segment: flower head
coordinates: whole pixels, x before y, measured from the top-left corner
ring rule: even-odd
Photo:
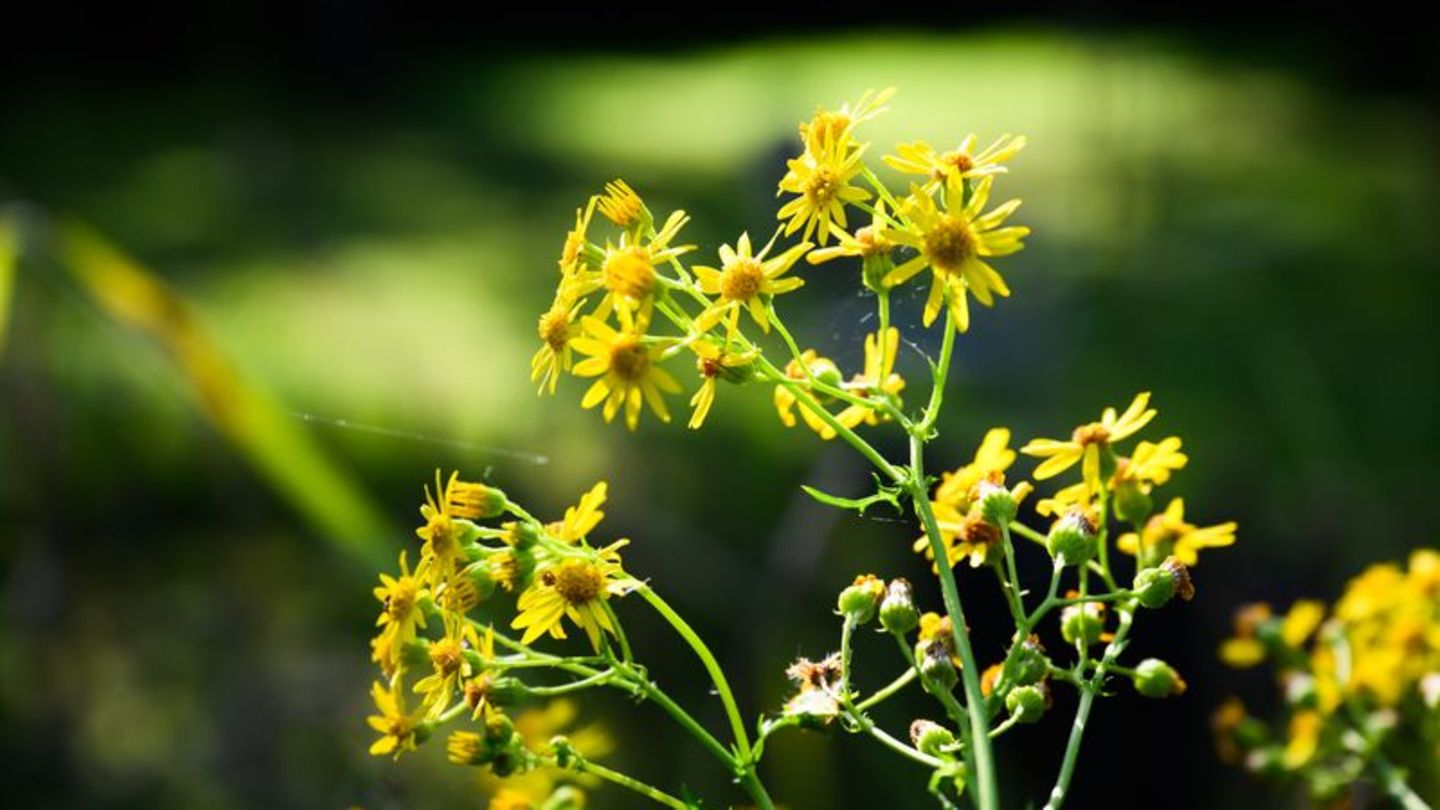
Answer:
[[[601,521],[605,514],[601,509],[607,499],[608,485],[607,481],[599,481],[579,499],[576,505],[567,508],[561,521],[551,523],[546,526],[546,531],[557,540],[572,545],[578,543],[591,533]]]
[[[1148,567],[1172,555],[1185,565],[1193,567],[1198,561],[1199,553],[1202,549],[1227,547],[1235,543],[1236,522],[1228,522],[1207,527],[1198,527],[1185,521],[1183,499],[1174,498],[1163,513],[1151,517],[1139,534],[1132,532],[1122,535],[1117,541],[1117,547],[1124,553],[1139,556],[1142,564]]]
[[[906,385],[902,376],[893,371],[897,356],[900,336],[898,328],[890,327],[883,336],[878,332],[867,334],[864,344],[865,357],[864,370],[853,378],[845,387],[853,393],[868,395],[897,397]],[[836,418],[842,425],[852,428],[862,423],[874,425],[880,421],[875,408],[852,403],[839,413]]]
[[[779,193],[790,193],[798,195],[784,204],[777,213],[777,219],[789,220],[784,232],[788,236],[803,228],[802,240],[809,242],[813,234],[820,245],[826,245],[831,235],[847,227],[845,205],[870,199],[870,192],[851,184],[863,168],[861,160],[866,145],[850,150],[840,141],[816,148],[810,144],[802,155],[787,162],[788,171],[779,184]]]
[[[696,356],[696,369],[702,381],[700,387],[691,398],[692,415],[687,427],[698,430],[703,424],[713,404],[718,378],[743,379],[736,371],[753,363],[759,352],[753,349],[745,352],[731,352],[714,341],[703,339],[691,343],[690,347]]]
[[[463,533],[475,528],[467,518],[480,515],[471,502],[478,488],[485,489],[483,484],[461,481],[457,470],[442,487],[439,469],[436,470],[436,492],[425,489],[426,503],[419,509],[426,523],[416,529],[417,536],[424,541],[416,574],[433,588],[448,580],[462,556]]]
[[[1027,143],[1025,136],[1012,137],[1004,134],[978,153],[974,152],[978,139],[973,133],[966,136],[956,149],[941,153],[924,141],[898,144],[896,151],[898,155],[884,155],[883,162],[902,173],[923,175],[929,178],[922,187],[928,194],[943,186],[949,198],[961,199],[964,193],[963,184],[966,179],[975,179],[1007,171],[1002,164],[1015,156]]]
[[[643,405],[647,404],[663,422],[669,422],[670,414],[660,392],[679,393],[681,389],[674,377],[657,365],[661,352],[660,346],[645,343],[641,335],[631,331],[617,331],[594,316],[582,320],[584,335],[573,342],[575,349],[588,357],[575,365],[573,373],[585,377],[598,377],[584,395],[581,406],[588,409],[604,403],[603,414],[606,421],[610,422],[623,406],[627,427],[632,430],[636,429]]]
[[[415,639],[417,628],[425,627],[425,617],[419,606],[419,600],[425,592],[423,584],[419,578],[410,573],[405,554],[402,550],[399,559],[400,576],[394,577],[383,573],[379,575],[381,585],[373,589],[374,596],[382,603],[382,610],[375,623],[380,629],[374,648],[374,660],[390,675],[398,665],[396,654],[400,646]]]
[[[423,733],[421,719],[424,710],[411,713],[405,712],[402,693],[396,688],[387,689],[377,682],[372,685],[372,696],[379,714],[368,717],[367,721],[371,728],[380,733],[381,737],[370,746],[369,753],[374,756],[382,756],[393,753],[397,759],[403,752],[417,750],[417,733]]]
[[[774,238],[757,254],[753,254],[748,233],[742,233],[734,249],[723,244],[718,251],[723,265],[720,269],[697,265],[692,268],[704,292],[718,297],[696,320],[696,329],[707,330],[722,321],[726,323],[728,332],[733,334],[737,329],[740,310],[746,309],[763,332],[769,333],[770,322],[765,306],[766,298],[792,291],[802,286],[805,280],[796,277],[782,278],[794,264],[811,246],[808,242],[802,242],[771,258],[765,258],[774,244]]]
[[[521,642],[526,645],[547,632],[555,639],[566,638],[562,620],[567,617],[585,631],[595,649],[599,650],[602,632],[617,633],[604,604],[610,596],[626,594],[638,584],[623,571],[618,550],[629,541],[621,540],[590,555],[561,558],[539,569],[532,585],[520,595],[517,604],[518,614],[510,626],[525,630]]]
[[[1084,480],[1092,490],[1098,490],[1101,482],[1101,449],[1132,435],[1145,426],[1158,412],[1149,406],[1150,392],[1142,392],[1136,396],[1125,412],[1117,417],[1115,408],[1106,408],[1099,421],[1076,427],[1070,440],[1034,439],[1021,448],[1021,453],[1045,459],[1036,469],[1033,475],[1036,480],[1043,480],[1054,476],[1083,460]]]
[[[581,333],[576,321],[582,305],[569,299],[562,291],[550,308],[539,317],[537,331],[541,345],[531,359],[531,381],[539,383],[539,392],[554,394],[561,372],[569,372],[573,363],[572,341]]]

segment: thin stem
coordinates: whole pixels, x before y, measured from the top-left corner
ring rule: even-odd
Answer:
[[[1020,594],[1020,581],[1015,556],[1008,525],[1001,524],[1003,551],[1006,564],[1006,573],[1001,575],[1002,587],[1006,594],[1015,621],[1017,625],[1017,635],[1022,638],[1029,633],[1025,626],[1026,614]],[[997,575],[1001,574],[997,568]]]
[[[731,752],[661,689],[655,684],[627,667],[622,669],[629,676],[627,680],[647,698],[655,702],[717,758],[731,768],[735,768],[735,761]]]
[[[1406,782],[1403,772],[1388,761],[1377,749],[1372,752],[1372,759],[1380,777],[1380,783],[1389,795],[1399,803],[1404,810],[1430,810],[1430,805],[1421,798]]]
[[[898,482],[904,479],[905,475],[885,458],[871,445],[838,420],[816,401],[806,388],[777,369],[762,357],[757,360],[762,370],[771,381],[784,387],[794,395],[801,407],[807,408],[873,464],[890,479]]]
[[[798,345],[775,311],[773,298],[767,302],[767,311],[771,322],[780,334],[794,358],[807,375],[807,382],[815,389],[855,406],[882,410],[892,419],[908,427],[908,420],[886,397],[878,400],[857,396],[841,388],[827,384],[814,375],[808,363],[805,363]]]
[[[583,773],[590,773],[605,780],[624,787],[658,803],[676,810],[686,810],[689,806],[682,800],[640,780],[582,758],[573,763],[573,770]]]
[[[1093,707],[1094,699],[1102,687],[1109,669],[1125,646],[1125,640],[1133,624],[1133,608],[1121,607],[1117,611],[1120,617],[1115,637],[1107,646],[1105,652],[1092,677],[1079,683],[1081,694],[1061,768],[1044,810],[1058,810],[1063,803],[1072,778],[1089,715]]]
[[[610,669],[582,679],[562,684],[545,686],[526,686],[525,695],[546,697],[560,695],[583,690],[591,687],[607,685],[620,674],[615,670]]]
[[[609,600],[602,600],[601,604],[612,626],[615,630],[619,643],[623,660],[627,663],[632,663],[634,659],[629,642],[622,625]]]
[[[900,691],[918,677],[918,670],[913,667],[906,670],[889,684],[856,705],[857,709],[863,711],[878,705]]]
[[[953,352],[956,331],[952,316],[947,314],[944,337],[943,337],[940,357],[934,368],[934,381],[929,402],[926,408],[922,419],[912,432],[917,435],[928,438],[928,434],[933,428],[938,418]]]

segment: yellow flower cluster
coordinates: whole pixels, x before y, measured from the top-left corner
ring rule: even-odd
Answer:
[[[1235,634],[1221,645],[1220,658],[1231,667],[1250,668],[1270,661],[1280,683],[1284,715],[1278,732],[1248,714],[1238,698],[1230,698],[1214,716],[1213,725],[1222,757],[1261,772],[1278,770],[1300,779],[1317,798],[1330,799],[1363,774],[1392,791],[1396,764],[1440,763],[1440,551],[1425,549],[1411,554],[1407,569],[1391,564],[1374,565],[1350,582],[1342,596],[1331,606],[1315,600],[1299,600],[1282,616],[1263,603],[1246,605],[1235,614]]]
[[[495,794],[492,806],[507,807],[527,798],[537,807],[559,788],[546,749],[550,736],[562,723],[508,716],[502,707],[528,693],[516,670],[531,654],[529,645],[545,634],[563,640],[567,620],[583,630],[595,651],[605,649],[618,630],[608,601],[639,585],[623,569],[618,550],[629,541],[620,540],[599,548],[588,540],[601,521],[608,487],[600,481],[557,521],[541,524],[494,486],[461,480],[457,472],[444,482],[437,473],[435,490],[426,488],[420,515],[418,564],[412,572],[402,551],[397,574],[382,574],[374,593],[381,606],[371,653],[384,678],[372,687],[377,712],[367,722],[380,735],[369,750],[375,755],[399,755],[422,744],[439,725],[464,714],[481,726],[479,732],[455,731],[446,743],[450,759],[461,765],[489,765],[498,775],[527,774],[529,779]],[[512,628],[524,632],[517,641],[473,617],[480,607],[495,608],[498,595],[514,596]],[[606,745],[583,745],[585,734],[569,742],[578,752],[602,753]],[[497,640],[509,651],[497,655]],[[527,723],[539,729],[526,735]]]
[[[864,259],[866,285],[882,297],[928,267],[933,273],[923,321],[929,327],[944,308],[959,332],[970,327],[969,295],[987,307],[1011,291],[990,260],[1019,251],[1029,228],[1002,224],[1021,204],[1016,199],[988,209],[993,182],[1026,141],[1006,136],[978,153],[973,134],[952,151],[939,152],[923,142],[903,143],[884,162],[898,172],[924,176],[901,197],[885,186],[863,159],[871,146],[857,135],[859,125],[884,111],[893,91],[887,90],[833,110],[820,110],[799,128],[803,152],[788,162],[777,193],[790,196],[776,211],[782,223],[758,251],[748,232],[715,251],[719,262],[686,264],[695,246],[678,243],[689,216],[678,210],[660,221],[630,185],[615,180],[579,210],[562,244],[559,279],[552,304],[538,319],[539,346],[532,360],[532,381],[552,394],[564,373],[592,379],[580,400],[583,408],[599,408],[607,422],[621,413],[632,431],[647,408],[663,422],[671,421],[666,396],[681,392],[681,383],[663,365],[683,352],[693,353],[699,386],[691,398],[690,428],[700,428],[714,404],[718,379],[737,384],[758,380],[776,385],[775,407],[783,424],[796,425],[795,412],[822,437],[894,418],[905,382],[894,369],[901,334],[882,316],[880,328],[866,336],[865,367],[847,379],[832,360],[794,343],[775,309],[775,298],[803,287],[805,279],[791,272],[803,256],[813,265],[847,255]],[[773,365],[743,327],[748,320],[762,337],[778,330],[792,353],[786,362]],[[596,210],[618,230],[605,237],[590,232]],[[870,213],[870,224],[851,231],[852,208]],[[776,241],[798,236],[798,240],[782,248]]]

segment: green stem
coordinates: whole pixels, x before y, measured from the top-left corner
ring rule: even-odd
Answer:
[[[563,684],[544,686],[526,686],[525,695],[546,697],[561,695],[597,686],[607,685],[620,674],[615,670],[610,669],[582,679]]]
[[[887,685],[856,705],[857,709],[863,711],[878,705],[900,691],[918,677],[918,670],[912,666]]]
[[[774,308],[773,298],[767,302],[767,311],[771,322],[782,337],[793,357],[805,372],[811,388],[855,406],[882,410],[892,419],[908,428],[908,420],[886,397],[875,400],[854,395],[843,389],[828,384],[815,377],[808,364],[804,362],[802,354],[797,343],[779,318]]]
[[[1002,524],[1001,529],[1004,556],[1006,565],[1006,573],[1001,576],[1003,589],[1006,594],[1017,628],[1017,638],[1024,638],[1028,633],[1028,629],[1025,625],[1026,614],[1020,593],[1020,583],[1014,550],[1008,525]]]
[[[1044,810],[1058,810],[1062,805],[1072,779],[1082,740],[1095,697],[1102,687],[1109,668],[1125,645],[1125,640],[1133,624],[1133,610],[1122,607],[1118,611],[1120,618],[1115,637],[1107,646],[1105,653],[1091,678],[1080,683],[1081,695],[1059,774]]]
[[[1430,810],[1430,805],[1421,798],[1406,782],[1403,772],[1394,766],[1377,750],[1372,753],[1372,760],[1375,765],[1380,777],[1380,783],[1389,795],[1399,803],[1404,810]]]
[[[583,773],[590,773],[605,780],[624,787],[658,803],[676,810],[687,810],[690,806],[682,800],[631,776],[610,769],[585,759],[577,759],[573,764],[573,770]]]
[[[773,382],[789,390],[796,398],[800,406],[808,409],[865,457],[890,479],[898,482],[904,479],[905,475],[885,458],[871,445],[838,420],[816,401],[806,388],[777,369],[762,356],[757,361],[765,375]]]
[[[953,352],[956,330],[951,316],[947,314],[940,358],[934,368],[934,380],[930,398],[921,421],[916,425],[913,434],[926,438],[934,426],[938,418]]]

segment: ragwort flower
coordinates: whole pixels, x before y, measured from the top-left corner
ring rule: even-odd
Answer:
[[[804,285],[804,280],[797,277],[782,278],[794,264],[811,246],[808,242],[802,242],[771,258],[765,258],[774,244],[774,236],[758,254],[753,254],[748,233],[742,233],[733,249],[728,245],[722,245],[719,250],[722,265],[720,269],[697,265],[692,268],[704,292],[719,297],[696,318],[695,327],[705,332],[721,321],[726,322],[728,334],[736,331],[741,310],[746,309],[763,332],[769,333],[770,322],[765,305],[766,298],[792,291]]]
[[[624,406],[626,425],[631,430],[636,430],[643,404],[648,404],[662,421],[669,422],[670,414],[660,392],[675,394],[681,391],[679,383],[666,371],[657,365],[662,350],[658,345],[645,343],[641,335],[631,331],[618,332],[594,316],[582,320],[585,335],[572,341],[575,349],[588,357],[575,365],[574,374],[585,377],[598,377],[583,397],[581,406],[587,409],[604,403],[603,416],[608,423]]]

